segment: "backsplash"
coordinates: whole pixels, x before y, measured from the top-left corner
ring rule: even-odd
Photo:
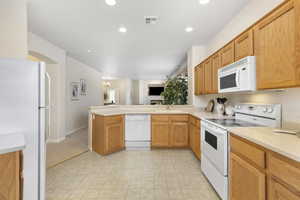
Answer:
[[[242,94],[229,94],[209,95],[194,97],[194,105],[198,107],[202,107],[206,106],[209,100],[217,97],[221,97],[223,96],[228,98],[231,105],[234,105],[238,103],[253,103],[276,104],[282,104],[282,112],[283,128],[300,129],[300,88],[291,88],[293,89],[288,89],[276,91],[267,91],[254,93]]]

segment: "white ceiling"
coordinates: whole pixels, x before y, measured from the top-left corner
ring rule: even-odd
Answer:
[[[212,0],[210,4],[206,5],[200,5],[197,0],[117,0],[117,4],[114,8],[106,5],[104,0],[28,0],[29,14],[29,27],[30,31],[67,50],[70,55],[102,72],[107,76],[116,76],[146,79],[158,79],[170,74],[173,71],[185,60],[186,52],[192,45],[204,44],[216,34],[249,0]],[[154,15],[159,17],[159,22],[155,25],[145,25],[144,16]],[[118,33],[118,29],[123,24],[129,31],[125,34]],[[187,33],[183,30],[189,25],[195,28],[195,32]],[[90,48],[92,53],[87,53]]]

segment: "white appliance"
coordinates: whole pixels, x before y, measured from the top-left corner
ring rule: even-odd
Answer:
[[[23,187],[23,200],[45,200],[45,174],[46,166],[45,158],[46,148],[45,144],[46,136],[46,129],[48,121],[46,121],[47,106],[46,104],[47,100],[45,95],[47,88],[50,84],[46,75],[44,63],[33,62],[25,60],[2,59],[0,62],[0,117],[0,134],[5,134],[22,133],[25,137],[26,147],[23,152],[24,156],[23,162],[23,174],[24,180]]]
[[[129,114],[125,116],[125,143],[126,149],[150,149],[151,141],[151,118],[149,114]]]
[[[212,119],[202,120],[201,125],[201,147],[202,157],[201,168],[203,172],[217,192],[222,199],[223,200],[228,200],[228,159],[229,155],[228,138],[228,134],[227,127],[249,127],[264,126],[280,128],[281,126],[281,105],[277,104],[240,104],[235,106],[235,111],[236,115],[235,118],[229,119]]]
[[[222,68],[218,70],[218,89],[219,93],[238,92],[255,91],[256,89],[256,60],[254,56],[250,56],[242,59],[234,63]]]

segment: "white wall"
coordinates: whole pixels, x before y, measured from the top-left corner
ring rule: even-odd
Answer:
[[[67,99],[66,100],[66,128],[67,134],[71,134],[80,129],[88,127],[88,107],[91,106],[103,105],[103,99],[102,78],[102,74],[89,66],[82,63],[70,57],[67,57],[66,68]],[[71,101],[71,82],[80,82],[80,79],[85,79],[87,86],[87,96],[79,96],[79,101]]]
[[[25,0],[0,0],[0,28],[1,26],[0,35],[0,57],[3,58],[23,58],[23,59],[27,57],[27,9]]]
[[[235,37],[236,36],[254,23],[263,16],[282,2],[284,0],[251,0],[248,5],[247,5],[229,22],[212,40],[207,43],[206,47],[207,51],[206,51],[204,59],[209,56]],[[225,95],[234,103],[244,102],[265,103],[278,103],[282,104],[283,108],[283,119],[285,127],[294,128],[300,128],[300,105],[299,101],[300,97],[300,91],[299,87],[294,89],[288,89],[284,92],[272,92],[268,91],[264,92],[260,92],[257,94],[247,94]],[[206,106],[209,99],[214,98],[222,95],[204,95],[206,96],[194,97],[194,105],[201,107]],[[199,63],[203,60],[202,58]]]

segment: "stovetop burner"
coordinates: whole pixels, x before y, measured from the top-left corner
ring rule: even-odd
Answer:
[[[263,125],[261,125],[252,123],[236,119],[208,119],[209,122],[210,120],[210,122],[218,124],[225,127],[258,127]]]

